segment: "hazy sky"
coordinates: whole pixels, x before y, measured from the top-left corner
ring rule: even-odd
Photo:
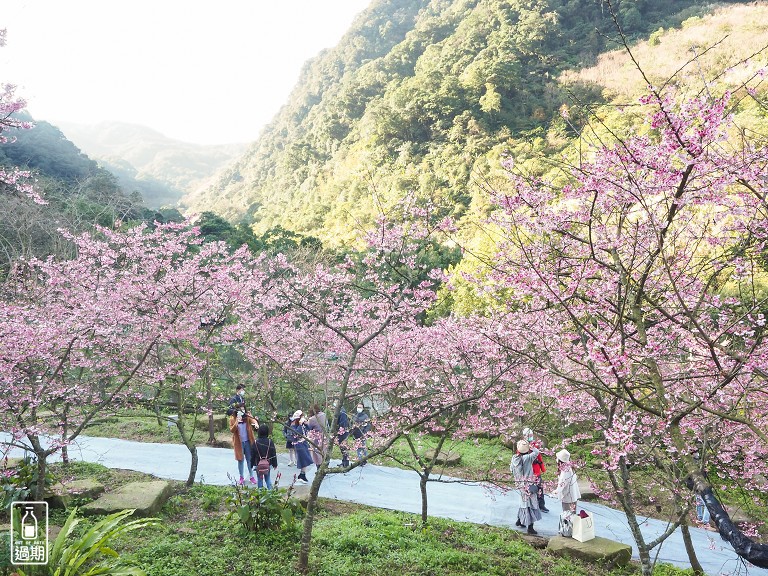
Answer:
[[[5,0],[0,16],[0,28],[7,28],[7,46],[0,49],[0,82],[17,84],[17,95],[27,99],[29,112],[38,120],[92,123],[104,120],[119,120],[147,125],[172,138],[201,143],[249,142],[255,140],[263,126],[275,115],[297,81],[302,64],[324,48],[333,47],[371,0]]]

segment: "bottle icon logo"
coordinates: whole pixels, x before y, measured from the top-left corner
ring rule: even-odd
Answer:
[[[10,545],[11,565],[45,565],[48,561],[48,504],[44,501],[13,501],[11,505],[11,516]]]
[[[37,537],[38,524],[37,519],[34,513],[34,508],[31,506],[24,506],[25,511],[21,521],[21,536],[23,540],[35,540]]]

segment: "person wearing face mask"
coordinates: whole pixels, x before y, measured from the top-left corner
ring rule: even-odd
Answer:
[[[339,410],[339,415],[337,419],[337,426],[338,430],[336,440],[342,455],[342,459],[341,463],[338,467],[346,468],[350,465],[349,458],[349,447],[347,443],[347,439],[349,435],[349,419],[345,408],[342,405]]]
[[[232,416],[236,414],[238,410],[243,410],[247,411],[244,395],[245,393],[245,386],[242,384],[238,384],[236,388],[236,392],[234,396],[231,397],[228,403],[227,416]]]
[[[538,487],[537,496],[539,509],[543,512],[549,512],[549,509],[546,507],[545,502],[542,478],[543,475],[546,471],[546,467],[540,452],[532,464],[533,472]],[[527,440],[530,446],[534,448],[538,451],[541,449],[541,442],[535,438],[532,429],[525,427],[522,432],[523,438]]]
[[[538,534],[534,529],[534,522],[542,518],[536,494],[537,490],[533,468],[533,462],[539,455],[539,451],[535,448],[531,447],[526,439],[522,439],[517,442],[517,450],[510,463],[510,471],[514,474],[515,485],[520,495],[521,504],[515,524],[519,527],[527,528],[527,533],[533,535]]]
[[[355,439],[355,444],[357,451],[357,460],[362,462],[361,466],[366,464],[365,459],[367,456],[367,434],[371,428],[371,420],[369,414],[366,412],[363,403],[358,403],[353,420],[352,434]]]

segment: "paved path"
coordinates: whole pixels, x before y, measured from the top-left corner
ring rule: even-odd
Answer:
[[[418,476],[411,471],[369,464],[344,474],[328,475],[321,486],[320,496],[419,514],[421,510]],[[109,438],[81,437],[68,449],[72,459],[96,462],[108,467],[135,470],[174,480],[187,480],[191,456],[184,445],[143,443]],[[516,491],[504,493],[483,485],[455,482],[429,482],[428,487],[429,515],[482,524],[512,527],[519,503]],[[728,544],[722,541],[717,533],[692,527],[691,533],[698,557],[707,573],[713,575],[741,573],[756,576],[768,576],[768,570],[743,564]],[[199,463],[196,480],[207,484],[224,485],[231,483],[228,474],[235,476],[237,469],[232,449],[202,447],[198,449]],[[623,513],[598,504],[583,502],[582,507],[595,518],[596,535],[631,544],[632,539]],[[679,529],[656,552],[658,561],[689,567]],[[534,526],[541,535],[550,536],[557,534],[559,502],[547,497],[547,505],[552,511]],[[665,530],[666,522],[649,519],[641,525],[646,538],[652,538]],[[282,486],[290,482],[297,469],[288,466],[287,454],[278,454],[279,469],[282,473]],[[7,435],[0,433],[0,442],[7,440]],[[313,471],[307,475],[312,481]]]

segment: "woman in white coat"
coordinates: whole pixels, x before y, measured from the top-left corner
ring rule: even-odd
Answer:
[[[561,500],[563,511],[576,512],[577,503],[581,496],[576,475],[572,468],[570,460],[570,454],[565,448],[556,453],[556,458],[559,472],[558,483],[554,496]]]

